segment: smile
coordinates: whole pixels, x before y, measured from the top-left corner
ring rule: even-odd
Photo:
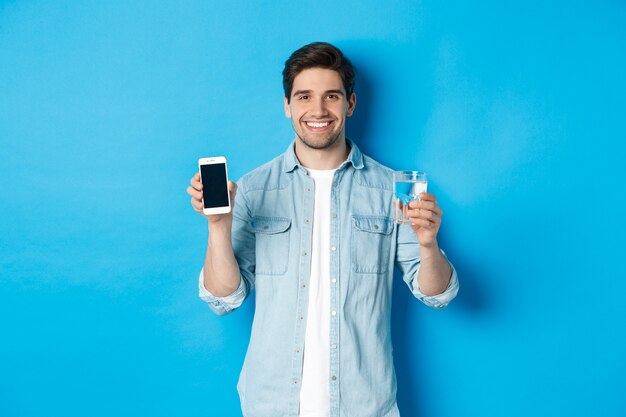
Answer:
[[[322,128],[326,127],[331,123],[329,122],[306,122],[307,126],[315,128]]]

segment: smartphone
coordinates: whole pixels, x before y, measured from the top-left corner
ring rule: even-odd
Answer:
[[[228,213],[231,211],[230,196],[228,189],[228,180],[226,158],[222,156],[213,157],[200,158],[198,162],[201,181],[203,185],[203,213],[207,215]]]

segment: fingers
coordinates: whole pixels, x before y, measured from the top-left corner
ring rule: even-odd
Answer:
[[[429,200],[425,200],[423,199],[419,201],[410,201],[409,206],[410,211],[418,211],[423,214],[427,218],[437,216],[441,217],[443,214],[443,212],[436,201],[435,199]]]
[[[191,185],[187,187],[186,191],[191,197],[191,204],[194,210],[200,213],[203,213],[203,202],[202,185],[199,173],[195,173],[195,175],[191,178],[190,183]]]
[[[407,214],[410,220],[411,224],[419,227],[423,227],[431,229],[435,229],[439,227],[441,223],[441,218],[430,211],[422,211],[418,210],[408,210]]]
[[[187,192],[192,198],[201,202],[203,197],[203,195],[201,191],[189,186],[186,190]]]
[[[419,218],[411,218],[411,224],[414,229],[423,228],[433,230],[437,227],[436,223],[429,220],[427,220]]]
[[[419,200],[411,201],[409,204],[411,208],[416,208],[421,206],[421,205],[425,206],[423,208],[435,206],[439,206],[438,205],[436,198],[433,194],[423,192],[419,194]]]
[[[436,199],[434,195],[430,193],[426,192],[422,192],[419,196],[421,201],[429,201],[436,202]]]
[[[429,201],[425,201],[421,200],[423,201],[413,201],[409,203],[409,208],[412,209],[418,209],[431,211],[438,215],[442,215],[442,211],[436,202]]]
[[[200,175],[201,174],[197,173],[191,178],[190,182],[191,186],[195,189],[199,191],[202,190],[202,185]]]
[[[200,212],[198,213],[203,213],[203,204],[201,200],[198,200],[192,197],[191,200],[191,204],[195,211]]]
[[[419,227],[432,228],[437,228],[441,222],[441,219],[443,212],[439,206],[434,195],[425,192],[420,194],[420,200],[410,202],[407,214],[413,224]]]

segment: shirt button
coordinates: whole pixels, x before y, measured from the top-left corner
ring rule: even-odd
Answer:
[[[336,213],[332,213],[332,218],[337,218],[337,214]]]
[[[332,311],[331,313],[334,317],[336,315],[336,311]]]
[[[299,319],[302,320],[303,320],[303,316],[300,316]]]
[[[298,382],[297,378],[296,380],[295,378],[293,381],[294,384],[297,384]]]
[[[336,283],[337,279],[336,281],[336,278],[332,278],[331,282],[332,280],[332,283]]]
[[[303,253],[303,256],[307,256],[307,252],[305,250]]]
[[[332,349],[336,349],[337,345],[336,347],[336,344],[332,344],[331,347]]]
[[[304,288],[306,287],[306,284],[302,284],[301,287]]]
[[[306,218],[304,222],[306,223],[304,224],[306,224],[310,223],[309,222],[308,218],[307,220]]]
[[[336,251],[336,246],[332,246],[331,249],[332,251]]]
[[[330,378],[334,381],[337,379],[335,375],[334,375]]]

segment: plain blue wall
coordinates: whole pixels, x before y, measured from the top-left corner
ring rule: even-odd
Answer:
[[[440,241],[459,271],[461,295],[444,311],[433,311],[417,302],[397,276],[393,309],[395,354],[402,416],[626,416],[626,318],[624,258],[624,163],[626,156],[626,5],[619,1],[577,2],[453,2],[307,1],[293,2],[123,1],[14,1],[0,1],[0,416],[237,416],[240,409],[235,387],[247,345],[254,299],[229,316],[218,318],[197,298],[197,279],[206,243],[206,223],[191,210],[185,189],[199,156],[225,154],[233,180],[284,150],[294,134],[283,115],[280,71],[289,53],[306,43],[320,39],[338,44],[359,68],[357,110],[347,130],[366,152],[393,168],[425,170],[445,212]]]

